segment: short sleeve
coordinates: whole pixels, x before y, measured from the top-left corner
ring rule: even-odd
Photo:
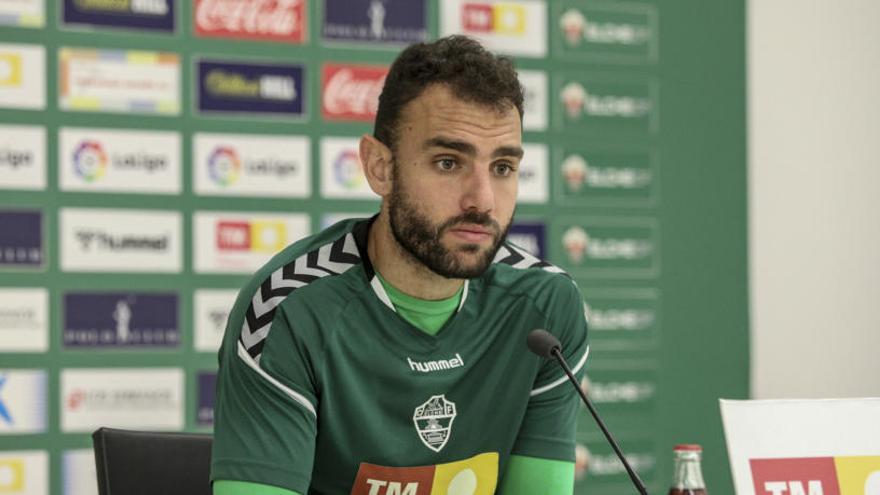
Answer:
[[[528,406],[512,453],[525,456],[570,461],[575,461],[575,439],[577,416],[580,406],[578,396],[556,359],[543,361],[531,390]],[[576,376],[580,380],[589,351],[587,326],[583,297],[574,282],[562,275],[555,275],[551,283],[546,284],[537,299],[539,307],[546,312],[547,330],[560,340],[564,357]]]
[[[276,486],[303,493],[308,491],[314,459],[315,439],[317,428],[316,413],[317,405],[312,358],[308,343],[297,337],[281,304],[276,310],[260,354],[256,358],[250,355],[236,334],[241,333],[233,325],[242,323],[231,321],[219,355],[219,368],[217,381],[211,479],[252,482]]]

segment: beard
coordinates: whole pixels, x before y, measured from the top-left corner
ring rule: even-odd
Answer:
[[[420,212],[417,205],[401,188],[395,166],[392,173],[394,177],[390,194],[388,198],[389,218],[392,234],[407,256],[425,266],[433,272],[446,278],[461,279],[475,278],[483,274],[490,265],[507,234],[511,223],[509,219],[503,230],[489,214],[472,211],[450,218],[438,224],[434,224]],[[445,247],[440,240],[449,229],[464,223],[477,225],[491,230],[493,237],[491,245],[485,248],[478,244],[463,244],[452,250]],[[476,261],[470,264],[463,262],[459,253],[468,256],[476,256]]]

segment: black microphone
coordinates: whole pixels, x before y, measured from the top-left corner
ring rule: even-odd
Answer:
[[[581,398],[605,436],[607,440],[624,466],[633,483],[641,495],[648,495],[647,489],[638,475],[629,464],[615,440],[596,411],[577,381],[569,366],[562,355],[562,345],[555,336],[543,329],[531,330],[527,337],[527,345],[532,352],[545,359],[556,359],[565,372],[572,384],[578,392]]]

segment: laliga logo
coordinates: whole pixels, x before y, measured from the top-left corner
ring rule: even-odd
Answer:
[[[93,182],[103,177],[106,172],[108,162],[108,158],[106,153],[99,142],[86,140],[80,143],[73,155],[74,165],[76,173],[87,182]]]
[[[580,44],[583,37],[586,20],[579,10],[573,9],[569,9],[560,17],[560,26],[563,32],[565,38],[569,45],[575,46]]]
[[[569,117],[574,119],[580,117],[585,103],[588,97],[588,94],[582,85],[576,82],[571,82],[563,87],[560,96],[562,102]]]
[[[365,180],[362,169],[362,165],[359,158],[358,153],[350,149],[346,149],[339,154],[334,162],[334,177],[339,184],[349,189],[356,189],[362,186]]]
[[[563,245],[569,257],[573,262],[578,263],[582,261],[589,242],[589,237],[585,230],[578,226],[574,226],[566,230],[562,239]]]
[[[587,176],[588,170],[587,162],[580,155],[572,155],[564,160],[561,167],[564,179],[569,188],[572,192],[576,192],[580,190],[584,184]]]
[[[208,159],[209,174],[213,181],[223,186],[228,186],[237,182],[240,176],[242,167],[241,162],[234,148],[222,146],[218,146],[212,152]]]

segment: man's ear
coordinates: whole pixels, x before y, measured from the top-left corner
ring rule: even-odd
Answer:
[[[366,178],[372,190],[377,194],[383,198],[390,193],[392,186],[392,171],[393,163],[391,151],[388,147],[369,134],[364,134],[361,138],[359,144],[359,154]]]

